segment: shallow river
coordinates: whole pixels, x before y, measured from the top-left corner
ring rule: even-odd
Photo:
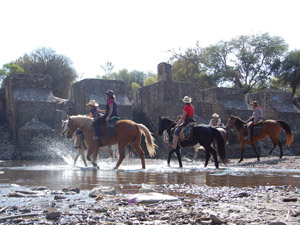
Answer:
[[[161,185],[168,184],[189,184],[215,186],[227,186],[244,187],[248,186],[289,185],[300,186],[300,170],[274,169],[273,170],[241,168],[220,166],[220,169],[216,170],[213,163],[210,162],[208,167],[204,169],[202,161],[193,162],[183,161],[184,168],[179,168],[176,160],[171,162],[171,167],[167,166],[166,160],[147,159],[146,164],[146,170],[141,169],[141,164],[139,159],[125,159],[118,170],[112,170],[116,163],[116,159],[105,159],[97,161],[101,169],[95,169],[91,167],[85,168],[81,160],[78,160],[76,167],[72,165],[72,157],[70,157],[59,163],[40,161],[0,161],[0,189],[8,185],[27,186],[46,186],[51,189],[61,189],[67,187],[77,187],[83,190],[90,190],[94,187],[99,186],[113,186],[127,193],[139,187],[143,184]]]

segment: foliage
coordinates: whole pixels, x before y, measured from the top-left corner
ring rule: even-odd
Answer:
[[[280,74],[278,76],[280,82],[284,85],[285,85],[289,86],[292,90],[292,96],[294,97],[295,94],[297,90],[300,86],[300,50],[294,50],[289,53],[286,57],[282,63],[280,70]]]
[[[123,69],[118,72],[119,73],[113,72],[107,73],[101,77],[102,79],[115,80],[121,80],[124,82],[125,88],[125,92],[127,96],[131,99],[133,98],[133,95],[134,91],[143,86],[146,79],[147,80],[150,76],[154,76],[151,74],[147,74],[141,71],[139,71],[135,70],[130,72],[126,69]],[[156,81],[153,82],[157,82],[157,78],[156,77]]]
[[[182,80],[192,82],[199,82],[198,78],[205,75],[210,78],[207,85],[218,86],[229,83],[234,87],[244,88],[246,93],[250,92],[252,88],[265,82],[272,76],[277,75],[280,65],[280,61],[287,49],[287,45],[281,37],[273,37],[266,33],[264,34],[240,36],[227,42],[223,41],[205,48],[201,48],[198,42],[195,48],[189,48],[183,53],[178,53],[174,52],[169,61],[173,62],[173,76],[174,80]]]
[[[149,75],[144,81],[143,86],[145,86],[153,84],[158,82],[157,75],[151,74],[153,75]]]
[[[65,98],[69,98],[69,90],[73,81],[77,78],[77,73],[73,67],[70,59],[63,55],[56,54],[56,53],[53,49],[49,48],[42,47],[33,51],[30,55],[26,54],[15,61],[14,63],[18,65],[24,69],[24,73],[48,75],[52,77],[52,90],[54,95],[58,97]]]
[[[6,63],[8,64],[3,65],[3,69],[0,69],[0,74],[3,75],[9,76],[9,75],[13,74],[24,73],[24,69],[18,65],[12,62],[10,63]]]

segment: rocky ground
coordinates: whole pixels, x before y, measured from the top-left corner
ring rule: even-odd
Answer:
[[[171,184],[167,185],[147,185],[141,188],[139,193],[128,195],[117,192],[113,187],[103,187],[90,191],[73,188],[66,188],[62,190],[50,190],[45,187],[34,188],[30,187],[9,187],[9,193],[4,193],[4,188],[0,189],[2,196],[0,200],[0,224],[244,224],[289,224],[293,225],[300,224],[300,207],[299,203],[300,187],[291,186],[266,186],[238,188],[234,187],[218,187],[200,186],[185,184]],[[262,158],[258,164],[255,159],[247,159],[243,162],[238,164],[238,159],[232,159],[229,166],[252,168],[293,169],[300,169],[300,157],[285,157],[280,161],[278,157]]]

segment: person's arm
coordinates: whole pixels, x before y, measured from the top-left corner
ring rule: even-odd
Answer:
[[[109,104],[109,112],[105,120],[106,121],[108,122],[113,111],[113,104],[111,104],[113,103]]]
[[[211,126],[212,126],[212,119],[211,119],[208,125]]]
[[[103,113],[105,113],[107,111],[105,110],[98,109],[98,112]]]
[[[257,111],[260,109],[257,109],[257,106],[254,110],[254,115],[253,116],[254,120],[253,123],[256,124],[258,120],[259,116],[259,112]]]
[[[183,114],[179,122],[179,124],[180,124],[185,120],[187,112],[185,111],[183,111]]]
[[[93,116],[93,115],[90,111],[89,116],[91,119]]]

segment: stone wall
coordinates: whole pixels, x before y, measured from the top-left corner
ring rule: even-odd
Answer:
[[[172,75],[165,71],[170,71],[170,65],[164,63],[158,64],[158,81],[160,82],[139,89],[135,92],[134,99],[134,111],[139,113],[139,118],[143,118],[145,123],[150,126],[151,131],[157,135],[158,125],[158,116],[165,116],[175,120],[177,116],[182,114],[182,110],[184,106],[182,99],[185,95],[191,96],[195,111],[195,115],[198,123],[203,123],[207,124],[211,118],[212,113],[218,113],[225,125],[230,115],[238,116],[245,121],[251,116],[253,111],[250,103],[256,99],[263,108],[264,115],[264,119],[283,119],[289,123],[295,136],[295,140],[290,149],[284,151],[286,155],[295,155],[300,154],[300,143],[297,143],[300,138],[299,132],[297,128],[300,126],[300,113],[298,108],[294,105],[291,97],[291,93],[283,92],[263,92],[247,95],[245,95],[243,89],[233,88],[213,88],[203,89],[200,83],[178,82],[172,82]],[[240,157],[241,148],[237,136],[237,132],[235,131],[228,131],[229,144],[230,144],[228,151],[229,157]],[[262,156],[266,156],[272,145],[268,138],[263,141],[256,144],[257,147]],[[247,145],[245,155],[247,157],[255,157],[255,152]],[[161,137],[156,136],[157,141],[160,145],[161,151],[168,152],[166,145],[162,144]],[[274,154],[279,154],[279,149],[275,148]],[[285,139],[283,131],[281,133],[281,140]],[[298,99],[294,99],[294,102],[300,102]]]
[[[73,84],[71,88],[71,96],[69,104],[73,104],[73,108],[70,108],[71,114],[88,114],[90,108],[85,105],[91,100],[95,100],[99,105],[100,109],[105,109],[106,101],[106,96],[105,92],[108,90],[113,90],[116,97],[116,101],[118,105],[119,116],[123,119],[132,119],[132,105],[125,93],[125,86],[123,81],[117,80],[88,79],[85,79],[80,81]]]

